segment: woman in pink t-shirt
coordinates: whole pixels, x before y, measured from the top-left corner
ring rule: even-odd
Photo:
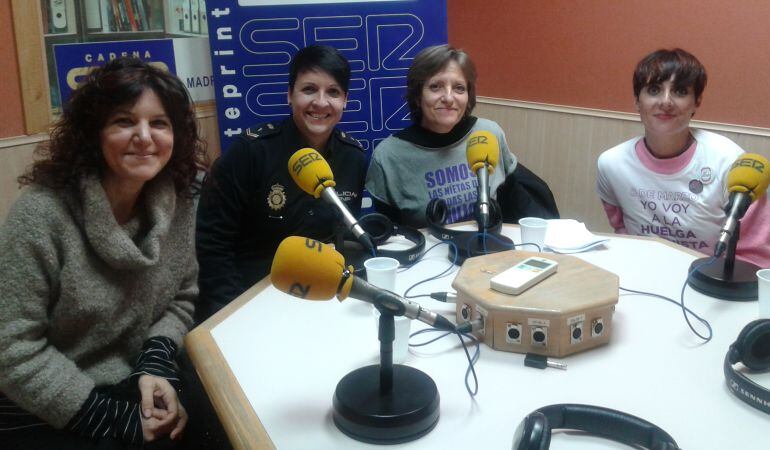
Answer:
[[[743,151],[738,145],[723,136],[703,130],[691,129],[690,122],[701,103],[707,80],[706,70],[696,57],[681,49],[654,51],[639,62],[633,76],[633,87],[636,106],[645,129],[644,136],[636,137],[604,152],[598,160],[597,189],[610,223],[617,233],[644,235],[654,234],[708,254],[712,253],[719,231],[725,219],[724,208],[728,199],[725,180],[731,164]],[[770,267],[770,209],[766,195],[753,204],[743,219],[737,256],[763,267]]]

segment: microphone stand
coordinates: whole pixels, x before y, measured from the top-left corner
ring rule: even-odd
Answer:
[[[498,223],[496,222],[484,223],[481,214],[476,214],[477,231],[470,231],[456,239],[454,241],[457,247],[457,253],[451,245],[448,254],[448,259],[455,262],[456,265],[462,265],[467,258],[472,257],[485,255],[514,249],[514,244],[512,240],[506,236],[492,231]],[[492,217],[492,211],[497,211],[496,217],[502,222],[501,210],[499,206],[494,200],[489,199],[489,216]],[[480,204],[477,203],[477,209],[480,209]]]
[[[695,290],[711,297],[732,301],[747,301],[756,300],[758,296],[758,285],[756,273],[760,268],[754,264],[740,260],[736,260],[735,254],[740,234],[740,221],[735,225],[735,230],[730,238],[724,258],[719,258],[712,263],[699,268],[691,274],[687,281],[690,286]],[[695,260],[691,265],[689,271],[711,258],[706,257]]]
[[[472,257],[485,255],[514,249],[514,244],[512,240],[505,236],[480,227],[478,232],[472,231],[468,232],[468,237],[463,236],[458,240],[454,240],[457,247],[457,253],[456,258],[454,249],[450,246],[448,257],[449,261],[455,261],[456,265],[462,265],[467,258]],[[471,235],[475,235],[475,238]]]
[[[380,342],[380,364],[367,366],[354,370],[341,379],[335,390],[333,401],[333,420],[338,429],[351,438],[364,442],[376,444],[394,444],[412,441],[430,432],[436,426],[439,416],[439,395],[434,381],[424,372],[408,366],[393,363],[393,342],[395,338],[394,316],[388,311],[378,308],[380,312],[378,338]]]
[[[392,391],[393,385],[393,343],[395,339],[395,333],[394,316],[389,313],[384,313],[380,310],[378,333],[378,338],[380,342],[380,395],[386,395]]]

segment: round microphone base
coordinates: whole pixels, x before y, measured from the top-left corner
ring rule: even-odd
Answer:
[[[462,265],[467,258],[500,252],[510,250],[514,248],[514,244],[512,240],[505,236],[498,234],[487,233],[484,239],[478,232],[468,232],[468,238],[462,236],[453,240],[457,246],[457,252],[455,252],[454,247],[450,246],[448,254],[448,259],[458,265]]]
[[[725,259],[721,258],[716,261],[697,270],[689,277],[688,284],[696,291],[715,298],[732,301],[749,301],[756,300],[758,296],[758,285],[756,273],[760,268],[753,264],[736,259],[734,263],[733,274],[725,273],[724,267]],[[701,258],[693,262],[690,267],[690,271],[697,265],[704,263],[710,258]]]
[[[436,426],[439,416],[439,395],[434,381],[426,374],[412,367],[393,364],[393,386],[391,391],[384,394],[380,392],[380,365],[371,365],[355,370],[341,379],[336,388],[333,401],[333,420],[338,429],[350,437],[359,441],[375,444],[394,444],[412,441],[425,435]]]

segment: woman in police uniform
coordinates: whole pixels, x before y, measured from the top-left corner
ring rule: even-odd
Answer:
[[[350,76],[350,65],[337,49],[326,46],[310,46],[299,51],[290,65],[288,100],[292,115],[282,121],[261,124],[246,130],[214,165],[198,207],[196,239],[198,261],[200,265],[198,320],[205,319],[269,273],[274,253],[279,243],[288,235],[299,235],[321,240],[330,240],[338,221],[333,208],[299,190],[287,170],[289,157],[300,148],[310,147],[316,149],[328,162],[334,174],[338,195],[355,216],[359,213],[366,170],[366,155],[357,141],[336,128],[346,103]]]

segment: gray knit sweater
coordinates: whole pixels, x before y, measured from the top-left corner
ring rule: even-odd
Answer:
[[[29,187],[13,206],[0,230],[0,391],[20,406],[58,428],[64,427],[78,411],[95,386],[114,384],[129,376],[144,341],[153,336],[167,336],[178,344],[191,326],[194,302],[197,298],[197,265],[194,252],[193,200],[177,196],[170,179],[157,179],[145,186],[142,213],[123,226],[117,224],[101,184],[95,176],[84,176],[80,181],[80,192],[58,191],[39,186]]]

